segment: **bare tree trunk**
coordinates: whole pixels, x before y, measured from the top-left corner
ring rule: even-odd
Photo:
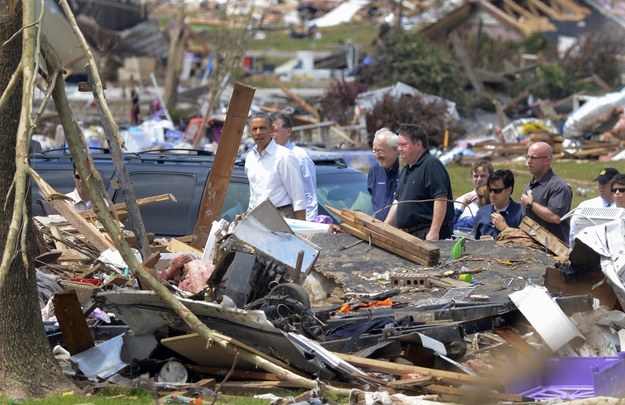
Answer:
[[[52,355],[44,330],[38,303],[35,272],[32,259],[26,269],[22,257],[22,245],[18,243],[6,277],[0,287],[0,380],[0,394],[12,397],[24,398],[44,396],[51,393],[76,389],[65,378],[57,362]],[[16,142],[22,103],[22,82],[20,78],[0,115],[0,209],[0,235],[4,236],[0,243],[4,245],[13,214],[14,194],[10,190],[16,169]],[[21,35],[18,35],[0,49],[0,95],[3,94],[22,57]],[[22,25],[20,0],[0,0],[0,45],[19,31]],[[33,237],[27,234],[26,241],[26,256],[32,258],[34,254]],[[28,226],[21,231],[32,233],[32,227]],[[30,207],[30,203],[27,199],[26,207]]]

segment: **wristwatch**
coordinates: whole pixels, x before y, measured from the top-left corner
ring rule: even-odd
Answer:
[[[532,201],[527,204],[527,208],[530,212],[532,209],[532,207],[534,202]]]

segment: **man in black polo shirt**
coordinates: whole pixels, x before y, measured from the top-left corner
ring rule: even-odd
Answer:
[[[395,201],[389,212],[385,222],[393,225],[424,240],[434,240],[451,238],[451,225],[454,218],[453,198],[449,175],[441,161],[429,153],[427,134],[421,126],[416,124],[401,124],[398,131],[398,152],[405,165],[400,174]]]
[[[550,145],[544,142],[538,142],[530,145],[526,158],[528,168],[533,177],[521,197],[521,203],[524,214],[536,222],[567,245],[569,238],[569,221],[560,219],[569,212],[572,199],[572,191],[570,186],[554,173],[551,167],[553,151]]]

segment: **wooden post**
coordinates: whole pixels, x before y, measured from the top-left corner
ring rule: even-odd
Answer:
[[[248,114],[255,92],[255,88],[244,85],[236,82],[232,97],[230,101],[222,135],[213,166],[208,179],[208,183],[205,188],[192,239],[191,246],[202,250],[206,243],[212,222],[219,219],[224,200],[227,190]]]
[[[56,316],[60,326],[64,341],[71,356],[82,352],[94,346],[93,338],[85,319],[75,291],[72,290],[55,293],[52,299]]]
[[[89,83],[94,94],[100,117],[111,155],[113,159],[116,174],[120,181],[122,194],[128,211],[129,218],[134,229],[137,238],[137,242],[143,258],[149,257],[151,253],[149,242],[146,233],[145,228],[131,183],[130,178],[125,165],[121,146],[117,139],[120,139],[119,132],[114,122],[107,120],[106,115],[95,91],[95,84],[91,66],[87,63],[86,67]]]

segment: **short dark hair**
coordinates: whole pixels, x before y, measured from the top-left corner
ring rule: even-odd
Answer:
[[[491,173],[488,178],[487,183],[490,186],[493,182],[501,180],[505,188],[512,187],[512,192],[514,189],[514,176],[511,170],[506,169],[502,170],[498,170]]]
[[[249,126],[250,125],[252,120],[255,119],[265,119],[270,127],[270,129],[273,123],[273,120],[270,114],[265,112],[260,111],[262,112],[255,112],[250,115],[247,120],[247,125]]]
[[[614,184],[625,185],[625,174],[623,173],[619,173],[614,176],[610,182],[610,186],[611,188]]]
[[[428,149],[429,147],[427,132],[425,130],[420,124],[410,124],[404,123],[399,125],[398,135],[408,136],[413,144],[417,142],[417,141],[421,141],[423,148]]]
[[[280,112],[276,112],[272,114],[272,123],[278,120],[282,120],[282,127],[285,128],[292,129],[292,122],[291,118],[288,114]]]

